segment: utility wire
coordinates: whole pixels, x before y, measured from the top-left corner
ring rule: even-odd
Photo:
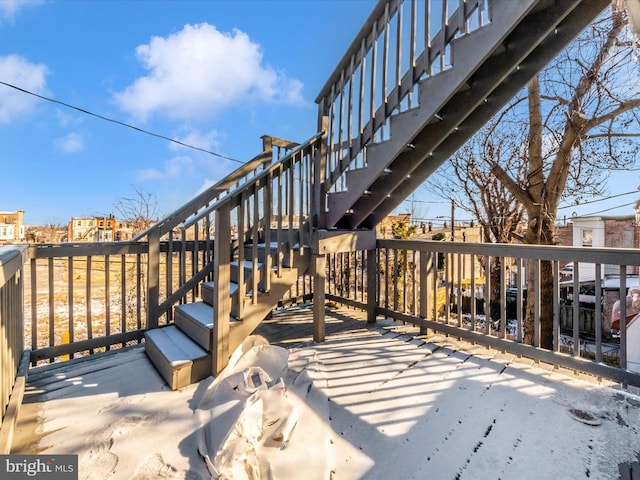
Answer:
[[[46,101],[61,105],[63,106],[103,120],[123,126],[148,135],[172,142],[182,146],[203,152],[223,159],[241,164],[244,164],[245,162],[229,157],[195,146],[187,144],[175,139],[159,134],[151,132],[124,122],[100,115],[79,107],[74,106],[67,103],[44,96],[35,93],[11,84],[1,81],[0,84],[1,84],[19,91],[36,97]]]
[[[571,208],[575,208],[575,207],[599,202],[608,200],[610,199],[628,195],[632,194],[636,194],[640,193],[636,190],[634,191],[628,192],[607,197],[595,200],[589,201],[585,201],[578,204],[571,205],[560,207],[557,209],[559,210]],[[614,207],[617,208],[619,207]]]
[[[629,206],[634,205],[638,202],[632,202],[630,203],[613,207],[595,212],[590,213],[581,215],[582,216],[590,216],[606,212],[620,208]]]

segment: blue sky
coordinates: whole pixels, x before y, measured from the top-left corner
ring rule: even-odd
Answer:
[[[317,112],[313,100],[375,4],[370,0],[240,1],[73,1],[17,2],[0,0],[0,81],[187,143],[242,161],[250,159],[261,151],[261,135],[268,134],[303,143],[316,132]],[[0,137],[3,181],[0,190],[0,211],[25,210],[25,222],[66,224],[71,217],[110,213],[118,199],[132,195],[134,186],[157,195],[160,213],[169,213],[208,184],[236,168],[239,164],[167,142],[0,85]]]
[[[79,108],[245,162],[261,151],[261,135],[268,134],[303,143],[316,132],[317,109],[313,100],[375,4],[375,0],[292,0],[284,1],[96,0],[24,1],[0,0],[0,81]],[[1,162],[0,211],[24,210],[26,224],[66,224],[71,217],[116,213],[115,202],[140,189],[157,196],[160,215],[169,213],[205,187],[236,168],[238,164],[212,155],[186,148],[0,85],[0,154]],[[420,215],[429,218],[450,215],[449,204],[419,188],[413,197]],[[635,201],[634,195],[558,211],[559,215],[586,214]],[[611,195],[635,190],[640,179],[627,173],[627,184],[617,183]],[[609,215],[634,213],[628,206],[603,213]],[[398,210],[410,210],[409,199]]]

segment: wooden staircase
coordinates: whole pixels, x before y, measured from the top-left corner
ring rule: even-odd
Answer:
[[[172,390],[182,388],[209,376],[212,372],[213,330],[215,287],[213,280],[202,284],[201,300],[176,306],[174,310],[174,321],[171,325],[147,331],[145,335],[145,351]],[[252,301],[253,294],[252,287],[254,277],[258,277],[269,262],[265,261],[267,254],[274,258],[278,253],[278,246],[274,244],[258,244],[259,257],[256,271],[251,256],[252,247],[247,248],[247,259],[243,263],[243,275],[238,261],[231,262],[230,305],[230,323],[229,347],[232,352],[277,305],[283,296],[307,269],[309,265],[309,253],[296,248],[291,262],[285,261],[279,274],[274,270],[267,272],[270,277],[270,290],[265,292],[265,285],[258,283],[257,301]],[[247,293],[240,297],[240,281],[245,281],[245,289]]]
[[[187,266],[181,265],[181,286],[162,301],[158,300],[158,310],[167,320],[165,325],[149,328],[145,334],[145,351],[156,368],[172,389],[182,388],[220,371],[225,366],[230,354],[273,310],[310,267],[310,224],[311,200],[295,184],[309,168],[313,157],[320,151],[320,134],[301,145],[286,143],[286,154],[272,164],[263,159],[268,156],[267,149],[256,158],[261,159],[249,175],[232,174],[234,181],[226,178],[207,195],[202,195],[145,234],[151,242],[163,236],[169,239],[148,250],[166,251],[170,257],[176,230],[181,232],[182,242],[193,242],[201,248],[192,260],[190,276],[186,274]],[[232,238],[232,230],[238,233]],[[155,283],[160,287],[158,277]]]
[[[288,152],[273,163],[265,159],[271,155],[270,146],[244,169],[234,173],[144,234],[154,246],[149,250],[161,253],[160,239],[179,228],[186,242],[186,232],[203,245],[198,268],[161,302],[159,298],[150,300],[149,329],[145,337],[146,351],[171,388],[181,388],[223,369],[235,347],[266,317],[300,276],[312,268],[315,288],[324,289],[323,240],[351,249],[364,240],[368,249],[375,248],[375,227],[530,81],[558,53],[610,3],[605,0],[380,0],[319,94],[318,134],[301,145],[266,137]],[[150,286],[159,288],[159,272],[151,276]],[[166,325],[156,329],[159,317],[167,318]],[[231,227],[236,227],[240,241],[231,237]],[[315,316],[323,316],[320,306]]]
[[[334,159],[331,172],[326,178],[327,206],[325,228],[354,229],[372,229],[405,199],[512,98],[553,58],[611,2],[607,0],[498,0],[487,1],[466,0],[459,2],[441,2],[460,5],[450,16],[443,8],[443,26],[418,56],[415,52],[417,39],[411,29],[413,50],[409,52],[410,65],[402,75],[400,71],[387,81],[386,94],[376,103],[369,99],[366,91],[349,93],[359,86],[375,84],[377,78],[363,79],[367,68],[375,74],[375,68],[365,66],[376,61],[369,29],[375,29],[394,7],[398,25],[402,23],[402,6],[393,1],[371,17],[363,29],[366,34],[360,43],[354,42],[317,100],[331,119],[329,137],[337,139],[330,147],[329,157]],[[485,24],[478,20],[474,31],[469,26],[476,11],[483,19],[488,16],[491,21]],[[399,42],[395,51],[384,55],[398,58],[407,53]],[[353,123],[351,110],[359,111],[359,128],[344,127]],[[355,104],[344,114],[343,103]],[[415,24],[415,12],[412,8],[410,24]],[[346,139],[343,133],[345,129],[352,132]],[[367,111],[371,112],[370,118],[361,118]]]

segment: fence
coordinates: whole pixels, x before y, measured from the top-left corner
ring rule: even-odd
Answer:
[[[24,383],[18,384],[18,373],[24,349],[23,302],[23,268],[26,257],[26,248],[17,246],[0,247],[0,406],[1,410],[0,447],[0,454],[8,453],[7,449],[10,444],[16,415],[10,411],[15,410],[20,403],[24,389]]]
[[[328,298],[365,310],[375,308],[369,318],[380,315],[418,326],[424,333],[429,329],[541,361],[624,383],[640,385],[640,374],[627,370],[629,350],[640,348],[640,330],[636,324],[628,333],[626,321],[621,321],[619,333],[611,330],[611,308],[614,299],[625,298],[629,287],[638,284],[638,268],[640,257],[634,249],[579,248],[569,247],[472,244],[452,242],[384,240],[378,239],[376,250],[333,254],[327,260]],[[595,304],[606,306],[586,314],[578,301],[568,301],[562,298],[562,286],[568,284],[559,271],[566,264],[572,264],[574,273],[570,282],[577,293],[582,279],[587,278],[596,285],[594,299]],[[616,266],[618,290],[605,290],[600,286],[612,279],[604,276],[605,266]],[[375,277],[375,291],[371,291],[367,281],[370,276]],[[544,283],[548,282],[550,298],[543,297]],[[621,318],[625,319],[625,302],[621,302]],[[543,348],[546,332],[549,336],[549,348]],[[531,338],[525,342],[527,328]]]

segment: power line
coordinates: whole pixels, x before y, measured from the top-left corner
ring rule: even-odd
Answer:
[[[128,124],[124,122],[100,115],[79,107],[74,106],[64,102],[44,96],[38,94],[8,83],[0,81],[1,84],[27,94],[34,96],[43,100],[57,104],[103,120],[123,126],[145,134],[175,143],[182,146],[203,152],[223,159],[241,164],[246,163],[239,160],[229,157],[198,147],[184,143],[180,141],[163,135],[148,131],[138,127]]]
[[[581,216],[590,216],[606,212],[620,208],[629,206],[634,205],[638,202],[632,202],[630,203],[613,207],[595,212],[593,212],[588,214],[584,214]]]
[[[606,197],[599,199],[590,201],[586,201],[579,203],[581,204],[574,205],[570,205],[562,207],[559,207],[558,210],[560,210],[570,208],[574,208],[578,206],[595,203],[608,200],[610,199],[628,195],[633,194],[638,194],[638,190],[628,192],[611,196]],[[619,207],[614,207],[617,208]]]

